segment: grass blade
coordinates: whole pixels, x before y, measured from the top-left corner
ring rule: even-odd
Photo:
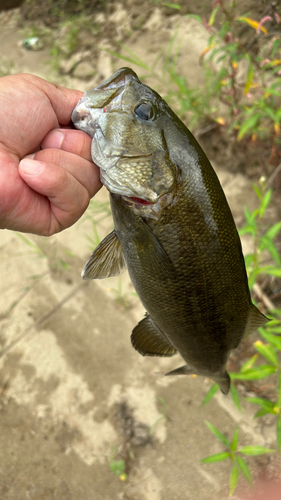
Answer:
[[[231,449],[233,452],[236,451],[237,447],[238,439],[238,427],[236,427],[233,435],[233,441],[232,439]]]
[[[258,380],[266,377],[272,374],[276,371],[276,367],[275,367],[271,365],[261,365],[258,367],[254,368],[242,373],[241,372],[237,373],[232,372],[231,374],[231,378],[235,380]]]
[[[232,383],[231,382],[230,390],[231,396],[234,403],[240,412],[242,411],[242,409],[240,404],[239,395],[236,386]]]
[[[232,454],[229,452],[219,452],[221,453],[217,453],[204,458],[200,460],[200,462],[205,463],[210,463],[224,460],[230,456]]]
[[[270,412],[262,408],[263,409],[258,410],[255,414],[253,418],[254,418],[254,419],[265,415],[269,413],[270,413]]]
[[[250,470],[247,464],[243,458],[237,455],[236,459],[238,464],[239,468],[246,479],[252,488],[253,483],[252,478],[252,476]]]
[[[232,496],[237,485],[239,474],[239,470],[237,466],[235,464],[232,468],[230,478],[229,489],[230,487],[230,492],[229,496]]]
[[[260,405],[267,413],[274,413],[274,411],[273,411],[275,404],[270,401],[266,399],[257,397],[249,397],[244,399],[252,403]]]
[[[240,370],[240,373],[243,373],[247,371],[251,368],[252,368],[256,361],[258,357],[258,355],[256,354],[253,356],[245,362],[242,366]]]
[[[205,421],[205,422],[207,426],[216,437],[226,446],[230,449],[231,449],[231,446],[229,441],[225,435],[220,432],[217,428],[207,421]]]
[[[274,346],[264,344],[259,340],[253,343],[257,351],[267,360],[271,363],[276,366],[278,366],[278,360],[277,355],[273,347]]]
[[[239,452],[244,454],[253,456],[269,453],[277,451],[273,449],[269,449],[261,446],[254,446],[248,445],[239,450]]]
[[[212,398],[217,391],[218,391],[219,387],[219,385],[217,384],[213,384],[210,388],[208,392],[206,394],[201,404],[201,407],[208,403]]]

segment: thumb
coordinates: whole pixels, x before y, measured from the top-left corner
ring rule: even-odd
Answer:
[[[19,174],[25,182],[32,190],[41,195],[40,202],[36,209],[30,206],[34,226],[36,234],[50,235],[72,225],[79,219],[86,209],[89,203],[90,196],[86,188],[70,173],[60,166],[50,163],[35,160],[28,158],[24,158],[19,165]]]

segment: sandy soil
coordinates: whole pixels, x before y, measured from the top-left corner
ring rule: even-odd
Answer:
[[[165,378],[163,374],[180,365],[180,358],[165,359],[143,358],[130,346],[130,333],[143,314],[143,310],[126,275],[99,282],[81,282],[80,271],[92,251],[86,236],[93,234],[91,219],[85,217],[73,227],[49,239],[26,235],[31,246],[12,231],[2,231],[0,237],[0,346],[2,350],[0,384],[0,500],[165,500],[190,499],[209,500],[227,498],[230,464],[222,462],[203,466],[198,460],[223,449],[205,425],[204,420],[209,421],[230,437],[239,422],[241,445],[252,444],[274,446],[274,427],[270,419],[262,428],[260,422],[251,420],[254,410],[246,405],[243,413],[239,413],[228,396],[217,395],[206,407],[201,408],[201,402],[211,382],[202,378],[182,377]],[[197,57],[206,44],[207,35],[194,20],[182,24],[178,14],[164,18],[159,9],[153,8],[143,28],[145,39],[136,33],[130,41],[130,47],[148,62],[152,61],[159,47],[168,41],[177,22],[184,41],[179,61],[184,72],[200,85],[204,83]],[[85,91],[110,74],[121,65],[108,54],[100,53],[93,79],[83,83],[81,79],[65,77],[60,82],[47,64],[50,57],[48,51],[30,52],[19,48],[17,44],[25,35],[2,16],[0,30],[1,55],[14,62],[14,72],[26,71]],[[243,174],[235,174],[215,164],[236,220],[241,220],[243,204],[253,208],[256,202],[248,180]],[[253,457],[249,462],[255,480],[261,473],[275,474],[278,469],[278,459]],[[110,461],[114,455],[126,462],[127,479],[123,481],[110,470]],[[128,17],[119,3],[115,9],[116,23],[125,30]],[[108,218],[97,226],[100,237],[106,236],[111,227],[112,221]],[[234,499],[243,499],[248,489],[242,479]],[[96,198],[102,202],[108,199],[104,188]]]

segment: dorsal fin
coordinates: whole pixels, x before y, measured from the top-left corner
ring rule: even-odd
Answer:
[[[133,346],[141,355],[146,356],[158,356],[169,357],[176,354],[177,350],[175,348],[157,326],[156,327],[148,314],[144,319],[140,321],[133,331],[131,337],[131,341]]]
[[[94,251],[83,269],[81,275],[83,280],[92,279],[101,279],[109,277],[117,276],[123,272],[126,268],[126,266],[120,242],[114,230],[98,245],[98,246]]]

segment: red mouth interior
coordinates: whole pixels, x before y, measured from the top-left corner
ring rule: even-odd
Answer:
[[[151,205],[152,203],[146,200],[140,198],[134,197],[130,197],[130,199],[132,202],[144,205]]]

